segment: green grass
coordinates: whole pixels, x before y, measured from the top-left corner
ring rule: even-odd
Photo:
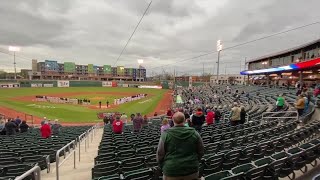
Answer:
[[[160,101],[166,90],[152,89],[124,88],[113,88],[91,87],[80,87],[78,88],[28,88],[6,89],[0,89],[0,106],[6,107],[29,114],[40,117],[46,117],[50,119],[59,119],[63,122],[95,122],[97,119],[96,112],[112,112],[116,111],[120,112],[124,112],[128,114],[139,112],[143,114],[148,114],[154,111],[157,105]],[[147,98],[123,104],[114,109],[104,110],[96,110],[86,107],[78,105],[60,104],[56,104],[45,102],[28,102],[11,99],[26,96],[47,95],[61,93],[67,93],[69,92],[87,92],[92,94],[82,94],[77,96],[73,96],[71,97],[84,98],[88,98],[100,97],[102,98],[101,102],[105,105],[107,99],[112,105],[114,98],[124,97],[126,95],[109,94],[93,94],[91,92],[129,93],[134,94],[145,93],[149,95]],[[92,104],[98,105],[99,100],[91,100]],[[54,108],[39,108],[38,105],[45,107],[56,107]],[[30,106],[30,104],[34,104],[37,106]]]

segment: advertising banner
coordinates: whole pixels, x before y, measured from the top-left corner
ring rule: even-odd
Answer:
[[[18,83],[6,83],[4,84],[0,84],[0,88],[19,88],[20,86],[20,84]]]
[[[57,81],[57,87],[69,87],[70,84],[69,81]]]
[[[31,87],[42,87],[44,86],[40,83],[33,83],[32,82]]]
[[[122,87],[129,87],[129,85],[127,84],[123,84]]]
[[[103,81],[102,83],[102,87],[112,87],[112,82],[110,81]]]
[[[162,89],[162,86],[157,86],[155,85],[153,86],[149,85],[151,86],[145,85],[140,85],[139,88],[144,88],[157,89]]]
[[[112,74],[112,69],[111,65],[104,65],[104,74]]]
[[[117,82],[115,81],[112,82],[112,87],[117,87]]]
[[[64,72],[71,73],[75,72],[76,67],[75,63],[71,62],[64,62]]]
[[[53,84],[43,84],[43,87],[53,87]]]

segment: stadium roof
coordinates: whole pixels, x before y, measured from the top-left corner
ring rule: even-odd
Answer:
[[[292,48],[285,50],[275,53],[263,56],[249,60],[248,62],[252,62],[261,60],[272,57],[280,55],[291,52],[297,50],[301,49],[316,43],[319,42],[320,42],[320,39],[315,40],[302,45],[294,47],[295,48]]]

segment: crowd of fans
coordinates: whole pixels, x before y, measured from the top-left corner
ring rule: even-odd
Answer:
[[[52,136],[58,136],[60,132],[62,125],[60,124],[59,123],[58,119],[54,120],[53,124],[51,121],[52,120],[47,120],[47,119],[45,116],[44,118],[41,122],[40,133],[42,138],[48,138]]]
[[[148,118],[145,114],[143,117],[140,113],[132,114],[131,114],[129,118],[125,113],[108,113],[104,116],[103,120],[105,125],[107,124],[111,124],[113,128],[113,132],[117,134],[121,134],[128,123],[132,123],[133,125],[133,132],[138,133],[140,132],[142,127],[148,125]]]
[[[0,119],[0,135],[9,135],[9,136],[18,134],[19,133],[27,133],[31,127],[29,127],[29,126],[25,120],[21,120],[19,116],[16,117],[18,118],[12,119],[14,118],[3,119],[5,118]],[[52,123],[51,120],[47,120],[46,116],[43,121],[41,123],[40,131],[41,137],[46,138],[48,138],[52,136],[58,136],[62,126],[59,123],[57,119]]]
[[[24,133],[28,132],[29,128],[29,126],[26,122],[26,121],[21,120],[19,116],[18,115],[15,119],[11,118],[5,119],[0,119],[0,135],[16,135],[18,133]]]

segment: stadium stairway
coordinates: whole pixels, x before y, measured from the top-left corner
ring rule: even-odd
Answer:
[[[94,159],[97,155],[98,149],[98,147],[101,141],[103,132],[103,129],[97,129],[93,140],[91,143],[91,138],[89,138],[90,142],[89,143],[89,148],[87,148],[87,152],[85,152],[85,141],[82,141],[80,146],[81,150],[81,160],[79,163],[79,156],[78,152],[79,152],[78,146],[76,149],[76,169],[73,168],[74,159],[73,155],[69,157],[70,158],[66,160],[64,164],[60,166],[59,171],[60,176],[60,180],[90,180],[92,175],[91,170],[94,165]],[[46,170],[41,172],[41,179],[44,180],[55,180],[56,178],[56,164],[52,162],[51,167],[51,172],[47,174]],[[60,162],[64,159],[61,157]]]

